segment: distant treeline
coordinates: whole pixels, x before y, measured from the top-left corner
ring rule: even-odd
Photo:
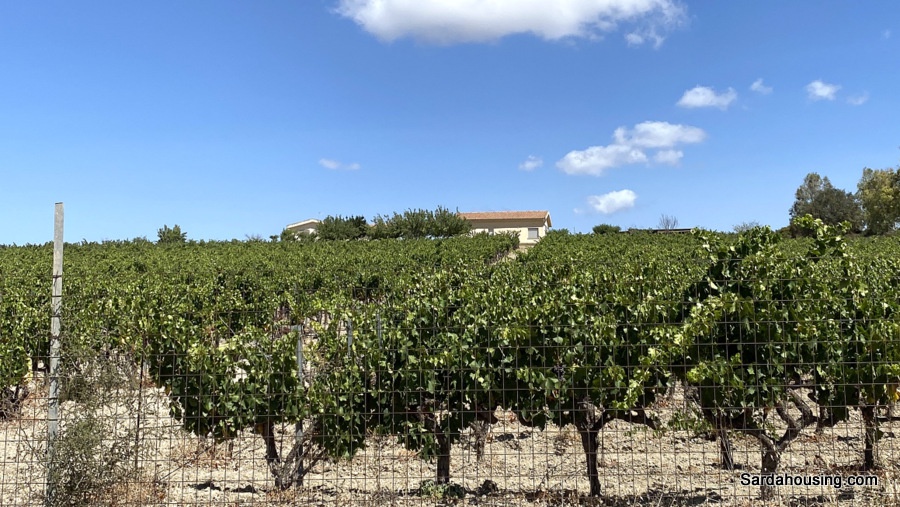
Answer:
[[[445,238],[467,234],[472,230],[472,224],[454,211],[439,206],[436,210],[410,209],[400,213],[394,212],[392,216],[377,215],[370,225],[363,216],[328,216],[318,224],[316,237],[321,240],[387,239],[392,238],[414,239],[423,238]],[[297,234],[284,230],[280,238],[285,241],[311,239],[311,235]]]

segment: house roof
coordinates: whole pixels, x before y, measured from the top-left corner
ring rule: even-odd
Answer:
[[[552,226],[549,211],[539,210],[541,211],[510,211],[488,212],[462,212],[458,215],[468,220],[502,220],[531,219],[546,220],[548,226]]]
[[[286,226],[286,229],[304,228],[304,227],[320,223],[320,220],[312,218],[306,220],[290,224]]]

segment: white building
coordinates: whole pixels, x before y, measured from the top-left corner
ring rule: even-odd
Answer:
[[[500,212],[469,212],[458,214],[473,224],[473,233],[485,232],[492,234],[510,232],[518,234],[520,246],[530,246],[535,244],[546,235],[552,225],[549,211],[502,211]]]
[[[317,219],[308,219],[303,221],[287,225],[285,229],[297,235],[302,234],[308,234],[313,235],[317,234],[317,229],[321,221]]]

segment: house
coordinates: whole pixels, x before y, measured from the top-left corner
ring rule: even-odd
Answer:
[[[310,219],[288,225],[284,228],[288,231],[292,232],[296,235],[301,234],[309,234],[313,235],[317,233],[317,229],[321,221],[316,219]]]
[[[549,211],[503,211],[499,212],[469,212],[459,213],[459,215],[472,223],[474,233],[485,232],[492,234],[508,232],[512,232],[518,235],[520,246],[532,246],[545,236],[552,225]]]

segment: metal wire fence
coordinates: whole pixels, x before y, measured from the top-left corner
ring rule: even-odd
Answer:
[[[35,357],[25,380],[4,386],[0,409],[0,505],[640,505],[897,505],[900,452],[892,404],[859,399],[825,402],[813,376],[792,376],[789,371],[815,372],[820,365],[783,355],[783,378],[765,378],[749,389],[767,392],[755,405],[736,405],[733,400],[753,400],[744,377],[713,382],[677,373],[686,363],[660,365],[660,383],[643,377],[654,354],[640,341],[615,340],[664,328],[672,322],[610,323],[606,335],[596,319],[551,326],[513,327],[481,322],[473,339],[485,338],[483,347],[451,340],[472,331],[438,318],[425,322],[397,317],[397,309],[371,302],[367,308],[289,316],[289,311],[213,315],[227,332],[204,336],[192,350],[115,347],[116,339],[98,329],[90,336],[80,335],[94,302],[64,300],[59,371],[59,430],[54,439],[48,433],[49,357]],[[799,347],[796,341],[781,341],[777,329],[796,328],[804,322],[765,321],[767,338],[715,321],[729,337],[730,354],[745,353],[741,361],[725,357],[730,376],[766,366],[765,360],[747,361],[747,355]],[[847,387],[864,388],[850,370],[895,366],[861,356],[839,358],[847,372]],[[763,470],[766,447],[761,435],[773,435],[779,458],[777,470]],[[234,322],[259,322],[257,334],[238,331]],[[894,399],[895,385],[878,385],[873,391]],[[831,378],[830,392],[840,391],[841,378]],[[628,398],[635,382],[641,385],[638,398]],[[873,447],[874,467],[867,463],[868,447]],[[832,345],[825,339],[815,345],[824,351]],[[893,334],[883,344],[897,347]],[[609,373],[621,366],[621,378]],[[867,425],[867,409],[876,423]],[[508,349],[496,354],[498,342]],[[849,324],[836,322],[838,332]]]

